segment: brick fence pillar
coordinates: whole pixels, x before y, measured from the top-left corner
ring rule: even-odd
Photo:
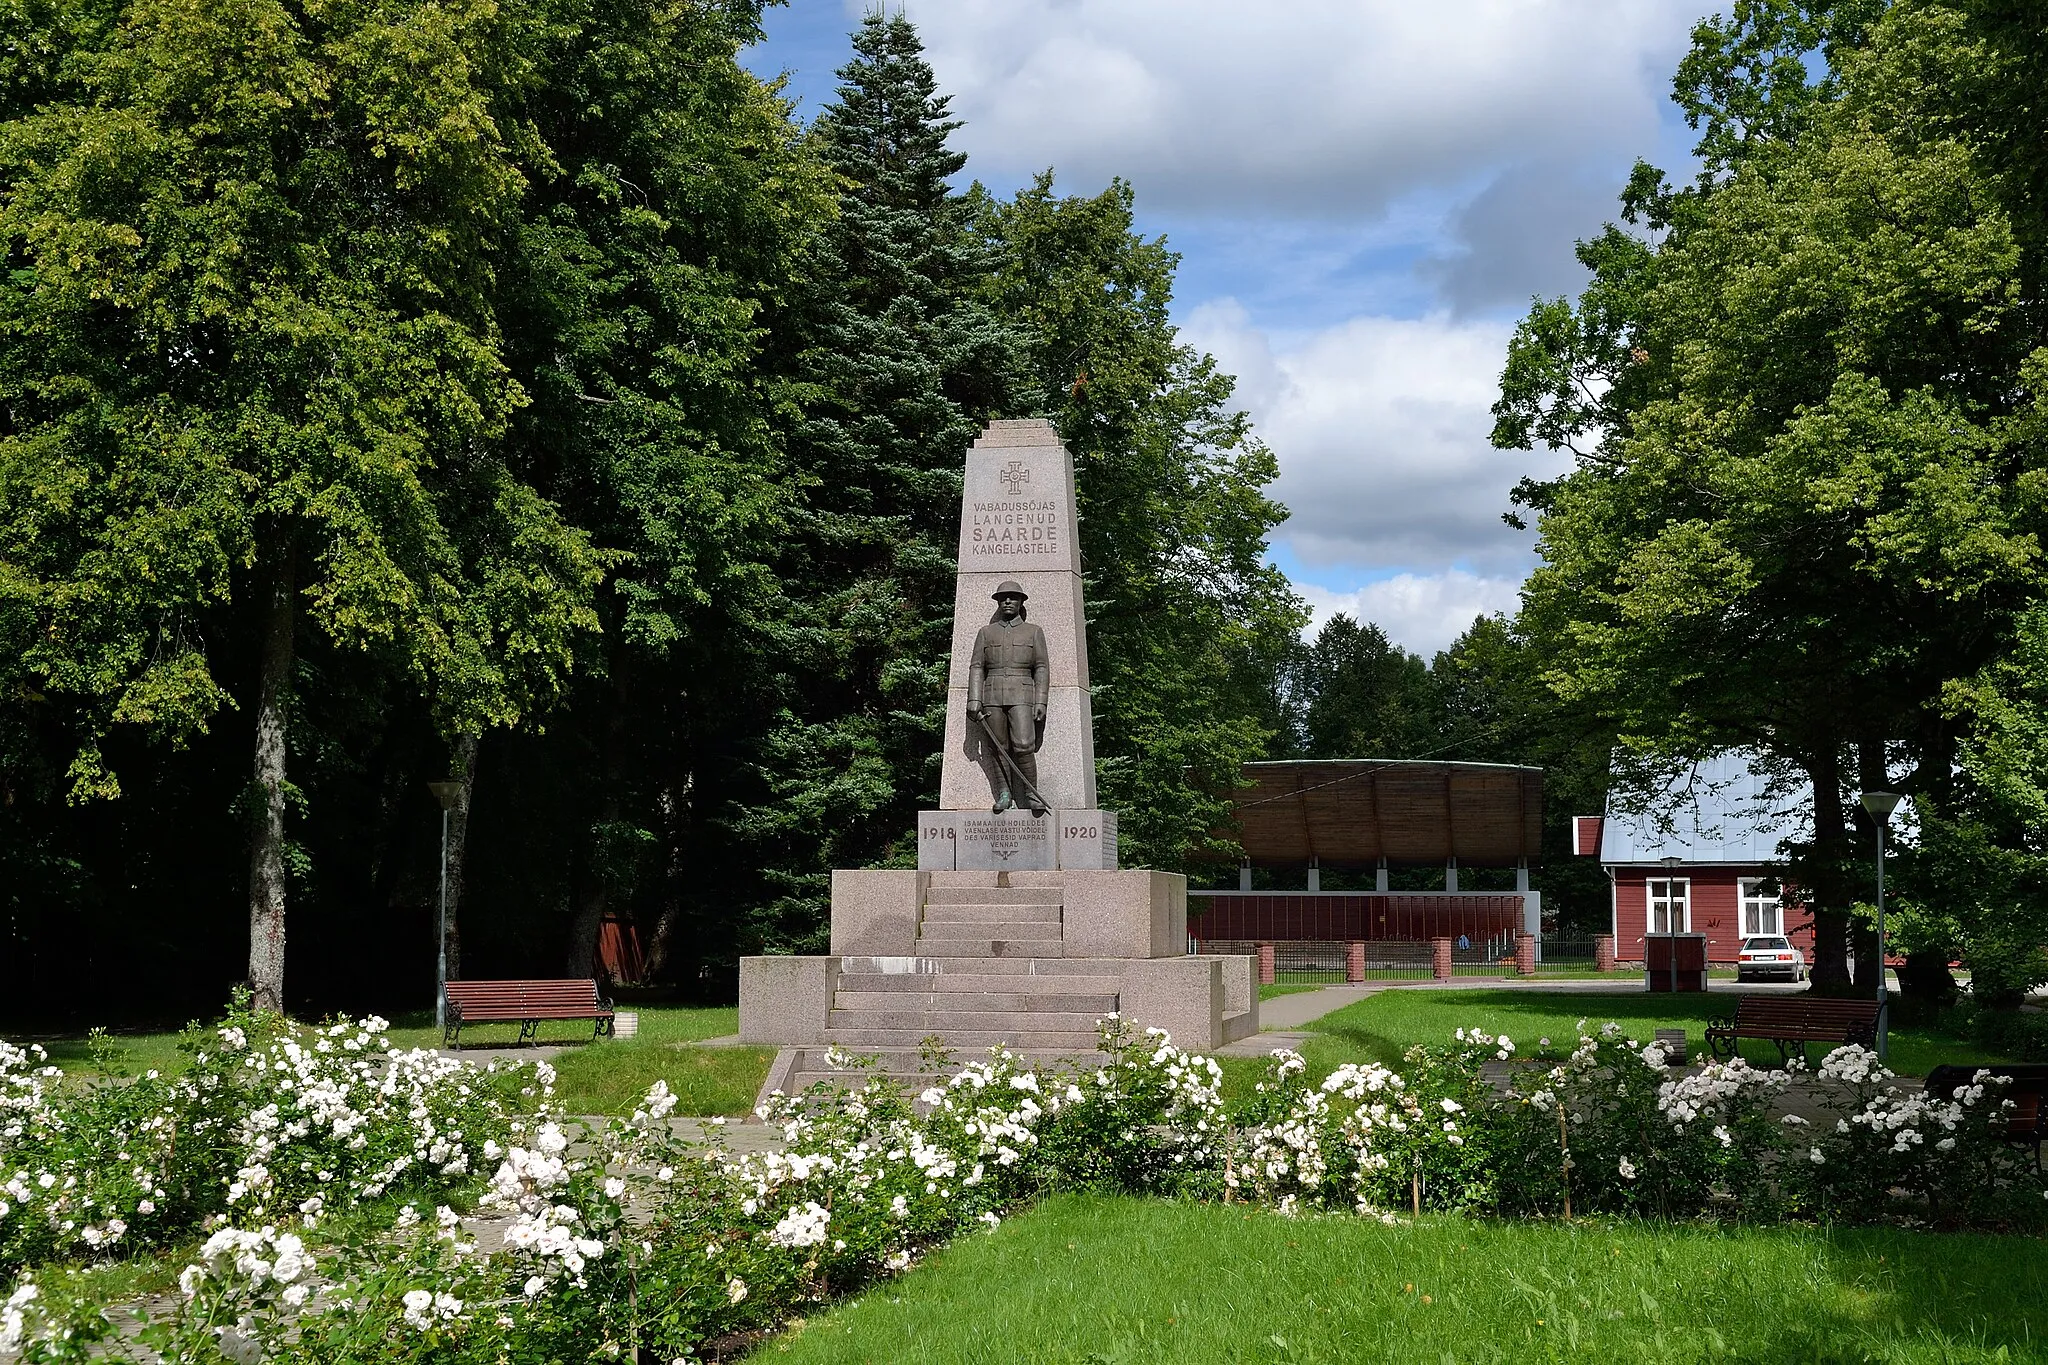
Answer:
[[[1537,967],[1536,950],[1536,936],[1523,931],[1517,935],[1515,956],[1516,970],[1519,975],[1528,976],[1536,974]]]
[[[1365,944],[1361,942],[1352,942],[1347,945],[1346,962],[1346,981],[1352,983],[1357,983],[1365,981]]]
[[[1259,983],[1263,985],[1273,984],[1275,980],[1275,951],[1274,944],[1270,942],[1259,942],[1257,947]]]
[[[1454,975],[1452,956],[1453,941],[1446,937],[1431,939],[1432,955],[1432,973],[1434,978],[1440,980],[1451,980]]]
[[[1616,941],[1614,935],[1597,935],[1594,942],[1595,971],[1606,972],[1616,969]]]

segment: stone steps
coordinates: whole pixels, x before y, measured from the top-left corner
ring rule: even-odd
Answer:
[[[1064,943],[1058,938],[1028,937],[1001,938],[987,937],[963,938],[931,938],[920,936],[916,945],[919,957],[942,958],[1055,959],[1064,956]]]
[[[974,974],[1071,976],[1084,975],[1120,977],[1125,969],[1122,960],[1089,958],[1045,961],[1006,957],[965,964],[947,958],[943,962],[916,958],[883,958],[850,956],[841,958],[841,976],[866,982],[878,979],[963,980]]]
[[[999,1027],[944,1030],[943,1042],[957,1053],[975,1051],[998,1045],[1013,1049],[1030,1049],[1095,1051],[1097,1040],[1092,1019],[1085,1028],[1049,1029],[1023,1028],[1009,1024]],[[823,1031],[823,1043],[857,1051],[880,1049],[914,1049],[938,1029],[926,1028],[827,1027]]]
[[[1095,1011],[1038,1009],[1027,1010],[905,1009],[881,1010],[834,1008],[828,1016],[828,1035],[832,1029],[874,1030],[885,1029],[907,1032],[919,1038],[936,1033],[949,1039],[970,1033],[1001,1032],[1011,1029],[1070,1032],[1093,1037],[1099,1015]]]
[[[1030,922],[1013,920],[949,922],[932,920],[928,916],[920,928],[919,943],[956,940],[1051,940],[1061,937],[1061,927],[1058,920]]]
[[[835,1011],[878,1012],[917,1010],[928,1012],[986,1011],[1041,1012],[1047,1011],[1085,1013],[1098,1017],[1116,1011],[1119,997],[1114,993],[1063,991],[1021,992],[971,990],[916,991],[900,990],[867,991],[842,988],[835,996]]]
[[[1063,906],[1057,901],[1050,903],[976,903],[943,905],[927,903],[922,916],[923,924],[1024,923],[1059,925],[1062,920]]]
[[[927,908],[936,906],[953,907],[975,905],[1006,906],[1059,906],[1063,904],[1064,890],[1059,886],[976,887],[934,885],[927,888],[925,903]]]
[[[1047,994],[1114,995],[1100,975],[1006,973],[981,970],[986,964],[976,962],[970,970],[895,974],[842,973],[838,990],[842,996],[850,993],[875,994],[977,993],[1038,996]]]

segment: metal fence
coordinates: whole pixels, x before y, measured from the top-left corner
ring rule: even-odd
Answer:
[[[1510,942],[1525,920],[1524,896],[1512,892],[1430,893],[1268,892],[1198,891],[1189,893],[1189,931],[1203,941],[1331,942],[1344,941],[1426,942],[1434,937],[1463,938],[1476,945],[1505,935]]]
[[[1544,935],[1540,937],[1537,970],[1539,974],[1567,975],[1590,975],[1596,972],[1595,935]]]
[[[1361,967],[1355,975],[1347,958],[1352,944],[1339,941],[1311,940],[1273,940],[1275,984],[1326,984],[1360,980],[1425,980],[1433,978],[1433,948],[1428,941],[1364,941]],[[1499,976],[1515,974],[1513,938],[1498,935],[1495,939],[1452,950],[1452,969],[1454,976]],[[1204,954],[1257,956],[1259,942],[1251,940],[1202,939],[1191,945]]]
[[[1463,947],[1454,942],[1452,950],[1452,970],[1454,976],[1511,976],[1516,974],[1516,940],[1512,933],[1502,932],[1477,941],[1467,936]]]

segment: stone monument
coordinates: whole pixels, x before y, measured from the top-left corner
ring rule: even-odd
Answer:
[[[890,1074],[914,1073],[922,1040],[935,1035],[963,1054],[998,1044],[1046,1059],[1092,1054],[1098,1018],[1117,1011],[1140,1027],[1164,1027],[1184,1047],[1204,1050],[1258,1031],[1254,959],[1188,955],[1185,877],[1118,866],[1116,814],[1097,807],[1086,632],[1072,458],[1048,421],[993,421],[967,453],[939,808],[919,814],[917,869],[841,870],[832,877],[830,957],[750,957],[741,961],[740,1030],[743,1041],[784,1045],[763,1090],[793,1093],[827,1073],[823,1055],[832,1045],[879,1057]]]

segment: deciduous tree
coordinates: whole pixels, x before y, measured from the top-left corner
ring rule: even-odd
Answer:
[[[132,726],[177,743],[237,705],[254,721],[249,968],[259,1004],[282,1007],[290,709],[298,638],[305,630],[380,656],[461,715],[504,721],[559,684],[573,634],[588,627],[597,564],[585,540],[500,459],[495,444],[524,395],[503,366],[490,301],[492,250],[514,219],[524,179],[493,102],[524,78],[536,26],[530,13],[402,0],[342,7],[151,0],[117,9],[15,10],[6,103],[0,110],[0,228],[16,265],[0,289],[0,647],[8,704],[50,707],[66,736],[71,799],[111,798],[120,788],[102,747],[111,729]],[[236,601],[256,604],[260,663],[253,679],[217,677],[212,636]]]

